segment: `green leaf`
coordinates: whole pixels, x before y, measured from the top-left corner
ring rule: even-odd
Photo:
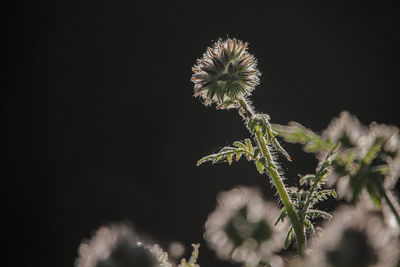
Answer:
[[[286,250],[289,246],[294,234],[293,231],[293,226],[289,226],[291,227],[289,228],[287,233],[286,236],[284,243],[284,247]]]
[[[310,130],[306,128],[302,125],[298,123],[294,122],[290,122],[287,126],[276,124],[271,124],[273,130],[277,132],[279,136],[280,136],[286,141],[290,143],[299,143],[304,145],[304,150],[307,152],[321,152],[330,150],[333,146],[332,141],[324,139]]]
[[[245,139],[246,147],[247,147],[247,151],[251,154],[253,153],[253,147],[251,143],[251,140],[249,139]]]
[[[332,189],[331,192],[333,193],[331,193],[334,198],[337,199],[338,199],[338,197],[335,189]]]
[[[214,162],[218,161],[224,157],[224,155],[217,155],[214,160]]]
[[[198,166],[205,162],[210,161],[213,155],[208,155],[210,156],[206,156],[202,158],[198,161],[196,165]]]
[[[381,208],[381,201],[382,197],[381,196],[378,188],[372,183],[367,183],[366,188],[368,193],[370,197],[370,198],[376,207]]]
[[[228,154],[226,158],[227,158],[228,164],[231,165],[232,161],[233,154]]]
[[[237,152],[236,155],[236,161],[239,161],[243,153],[241,152]]]
[[[256,161],[256,166],[259,173],[262,174],[264,170],[264,166],[263,165],[260,161]]]
[[[280,220],[281,221],[283,222],[285,218],[286,216],[287,218],[287,212],[285,207],[283,207],[281,211],[279,216],[275,222],[274,226],[275,225],[276,226]]]
[[[232,144],[235,146],[239,148],[241,148],[246,151],[247,149],[246,145],[241,142],[237,141],[236,141]]]
[[[302,177],[301,178],[299,181],[300,185],[302,186],[306,184],[307,185],[311,185],[312,181],[315,179],[315,175],[310,174],[306,174],[308,175],[305,175]]]
[[[327,212],[321,211],[322,210],[309,209],[306,213],[306,215],[311,217],[312,218],[318,218],[331,219],[332,217],[332,215]]]
[[[313,225],[310,220],[306,219],[305,218],[304,223],[305,227],[308,232],[315,233],[315,230]]]

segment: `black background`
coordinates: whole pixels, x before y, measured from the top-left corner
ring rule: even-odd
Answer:
[[[366,124],[372,121],[400,125],[397,91],[399,87],[399,11],[391,4],[378,2],[373,5],[328,5],[254,1],[222,4],[199,2],[180,4],[168,4],[107,1],[103,2],[68,1],[28,2],[2,3],[1,13],[3,66],[7,69],[2,80],[1,117],[2,130],[1,139],[1,191],[2,201],[1,220],[3,251],[8,266],[72,266],[82,238],[89,238],[95,229],[104,223],[124,220],[132,222],[139,233],[166,246],[171,241],[182,241],[189,250],[191,242],[201,242],[200,257],[201,266],[232,266],[217,260],[202,238],[203,224],[214,207],[217,193],[239,185],[257,185],[263,188],[266,198],[273,198],[273,192],[266,178],[258,174],[253,165],[244,160],[228,168],[225,164],[194,166],[199,158],[248,135],[237,113],[206,108],[192,96],[191,67],[213,41],[229,36],[250,42],[249,51],[257,57],[263,77],[252,98],[257,110],[270,114],[273,122],[285,124],[293,119],[319,132],[342,110],[348,110]],[[313,156],[302,153],[300,146],[285,144],[295,162],[283,164],[289,184],[293,184],[298,174],[313,172],[316,162]]]

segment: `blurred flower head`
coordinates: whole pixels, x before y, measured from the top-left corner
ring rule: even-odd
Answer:
[[[329,139],[335,143],[340,142],[341,144],[341,149],[345,149],[354,148],[359,146],[363,136],[367,135],[367,128],[361,124],[357,118],[346,111],[340,113],[339,118],[334,118],[326,129],[322,132],[322,136]]]
[[[224,41],[220,40],[216,42],[204,53],[202,58],[197,60],[197,64],[192,68],[193,72],[192,81],[194,84],[195,96],[201,96],[205,101],[205,106],[214,102],[221,105],[227,109],[234,101],[243,96],[249,95],[259,83],[260,72],[256,68],[257,62],[253,55],[247,53],[247,45],[249,44],[236,39],[228,39]]]
[[[185,248],[183,244],[179,242],[175,241],[171,243],[170,244],[168,250],[168,255],[173,258],[176,259],[180,258],[184,253],[185,252]]]
[[[260,192],[254,189],[245,187],[240,187],[229,191],[218,194],[218,203],[215,211],[210,214],[205,226],[205,238],[216,252],[219,257],[223,259],[232,259],[238,262],[242,262],[247,266],[257,266],[260,262],[269,263],[272,261],[279,262],[279,258],[273,253],[282,249],[287,229],[287,223],[279,223],[275,228],[274,223],[280,213],[280,209],[273,203],[264,201]]]
[[[379,208],[375,205],[373,203],[366,192],[363,192],[357,205],[358,208],[380,214],[386,226],[392,233],[400,238],[400,227],[392,211],[386,201],[382,201],[381,206]],[[387,196],[397,213],[400,214],[400,207],[398,198],[390,191],[387,191]]]
[[[307,266],[330,267],[350,267],[383,266],[387,267],[396,266],[398,255],[399,257],[399,239],[388,229],[383,220],[380,213],[358,207],[342,206],[338,210],[333,216],[333,220],[329,222],[321,235],[313,238]]]
[[[335,143],[340,143],[340,148],[335,158],[332,163],[334,170],[329,178],[328,183],[330,185],[336,184],[339,197],[345,197],[349,200],[353,201],[357,200],[362,189],[366,187],[371,194],[377,182],[382,184],[387,188],[392,189],[397,182],[400,175],[400,138],[399,131],[397,127],[374,123],[371,123],[369,127],[363,126],[356,117],[351,115],[347,112],[342,112],[339,117],[334,119],[323,133],[323,137]],[[375,194],[376,199],[380,198],[379,194]]]
[[[137,240],[137,238],[129,225],[121,224],[113,224],[109,226],[102,226],[93,236],[91,240],[83,241],[79,248],[79,256],[76,262],[76,267],[171,267],[171,265],[168,261],[167,253],[163,252],[161,248],[157,245],[149,246],[145,245]]]

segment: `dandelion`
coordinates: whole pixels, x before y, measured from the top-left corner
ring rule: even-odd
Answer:
[[[76,267],[171,267],[171,265],[168,261],[167,253],[163,252],[161,248],[157,245],[149,246],[145,245],[139,241],[130,227],[123,224],[113,224],[109,226],[102,226],[94,235],[91,240],[82,242],[79,248],[79,257],[76,262]]]
[[[279,208],[273,203],[264,201],[259,191],[251,188],[244,187],[240,187],[229,191],[220,193],[218,197],[218,204],[216,209],[209,217],[206,223],[205,238],[221,259],[232,259],[237,262],[241,262],[248,266],[256,266],[261,263],[269,263],[272,261],[278,262],[280,258],[273,254],[282,248],[287,228],[286,223],[281,223],[274,227],[274,223],[280,212]]]
[[[213,102],[219,104],[221,108],[229,108],[239,97],[250,95],[259,81],[260,72],[256,68],[257,62],[253,55],[247,53],[247,45],[249,44],[236,39],[228,39],[224,41],[220,40],[214,43],[212,47],[208,47],[202,58],[197,60],[197,64],[192,68],[193,72],[192,81],[194,84],[195,96],[201,96],[205,101],[205,105],[209,105]]]
[[[387,267],[396,266],[398,255],[399,257],[399,241],[395,235],[387,228],[379,213],[368,210],[355,207],[344,206],[339,208],[334,215],[332,220],[326,227],[320,237],[314,237],[312,244],[308,266],[329,267],[346,267],[383,266]]]

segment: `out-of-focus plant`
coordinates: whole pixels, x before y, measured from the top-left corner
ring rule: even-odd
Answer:
[[[197,261],[199,253],[199,248],[200,244],[192,244],[193,250],[192,254],[189,260],[190,261],[185,261],[187,260],[183,258],[178,266],[179,267],[200,267],[199,263],[198,265],[197,262]]]
[[[305,266],[316,267],[351,267],[376,266],[395,267],[400,253],[399,240],[385,224],[382,214],[366,207],[360,203],[362,205],[352,206],[341,206],[333,215],[333,219],[325,226],[325,230],[319,235],[314,236],[311,242],[312,253],[309,254],[305,261]]]
[[[400,219],[392,191],[397,183],[400,172],[400,137],[398,128],[372,122],[369,127],[362,126],[358,119],[347,112],[342,112],[338,118],[333,119],[327,129],[323,131],[322,135],[318,135],[298,123],[290,123],[286,126],[278,125],[272,125],[273,129],[287,142],[303,144],[305,152],[313,152],[318,158],[332,148],[334,143],[340,143],[340,147],[332,161],[333,171],[329,178],[331,185],[335,184],[339,197],[344,198],[355,205],[364,191],[367,193],[370,199],[377,207],[381,207],[383,202],[390,208],[399,225],[400,225]]]
[[[209,216],[205,226],[205,238],[216,252],[219,257],[226,260],[232,259],[237,262],[241,262],[246,266],[258,266],[280,261],[279,257],[275,253],[280,251],[283,246],[283,241],[288,228],[286,222],[274,227],[274,218],[279,216],[280,210],[275,203],[268,201],[264,201],[262,195],[257,189],[245,187],[239,187],[226,192],[221,192],[218,196],[218,203],[216,208]]]
[[[103,226],[99,229],[97,231],[90,240],[83,241],[79,248],[79,256],[76,262],[76,267],[118,267],[131,266],[154,267],[172,267],[171,263],[168,260],[168,255],[157,245],[148,245],[141,242],[135,234],[130,226],[125,224],[112,224],[108,226]]]
[[[140,239],[134,232],[131,226],[123,223],[118,223],[100,227],[90,240],[84,240],[79,247],[79,254],[75,264],[76,267],[172,267],[177,265],[168,258],[168,253],[163,251],[161,247],[157,244],[148,244]],[[185,259],[182,259],[178,267],[201,267],[196,263],[199,253],[199,244],[192,244],[193,248],[193,252],[191,257],[187,263]]]

